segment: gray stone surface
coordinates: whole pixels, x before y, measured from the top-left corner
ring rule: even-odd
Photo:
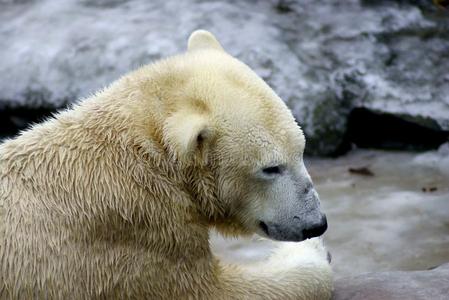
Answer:
[[[0,110],[9,107],[60,107],[88,95],[129,71],[141,65],[184,50],[189,33],[198,28],[208,29],[215,33],[226,49],[255,69],[289,105],[308,136],[308,151],[319,154],[332,154],[342,145],[347,126],[347,117],[353,108],[362,106],[380,112],[386,112],[436,130],[449,130],[449,13],[435,7],[427,1],[409,1],[329,0],[320,2],[304,0],[237,1],[167,0],[65,0],[0,0],[0,75]]]
[[[390,272],[369,273],[352,277],[347,277],[337,280],[335,284],[335,290],[333,300],[428,300],[445,300],[449,299],[449,264],[445,264],[435,269],[426,271]]]

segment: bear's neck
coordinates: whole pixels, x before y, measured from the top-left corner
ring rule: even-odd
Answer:
[[[16,146],[8,160],[17,170],[16,176],[20,178],[24,190],[29,191],[29,198],[25,197],[22,201],[32,201],[35,208],[25,214],[34,215],[34,226],[40,230],[59,232],[62,227],[68,229],[66,239],[88,248],[105,249],[112,247],[123,246],[144,251],[158,252],[161,256],[181,259],[185,256],[196,256],[200,259],[210,256],[208,226],[202,221],[187,189],[182,189],[185,185],[182,174],[164,158],[158,145],[127,133],[121,127],[107,126],[109,120],[114,119],[114,123],[130,125],[130,121],[120,115],[113,115],[100,109],[93,110],[89,107],[89,112],[83,111],[83,120],[77,119],[77,113],[61,114],[54,120],[41,125],[14,141],[9,142],[9,147]],[[49,218],[39,218],[37,214],[47,214]]]

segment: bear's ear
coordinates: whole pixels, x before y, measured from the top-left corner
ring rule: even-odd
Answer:
[[[212,130],[209,122],[209,118],[205,115],[194,112],[187,112],[183,111],[174,114],[166,120],[163,131],[164,141],[167,147],[175,158],[181,161],[199,163],[205,162],[207,158],[207,147],[212,137]]]
[[[207,49],[207,48],[219,50],[224,51],[222,47],[218,41],[213,34],[205,30],[195,30],[190,36],[188,42],[188,51],[192,51],[200,49]]]

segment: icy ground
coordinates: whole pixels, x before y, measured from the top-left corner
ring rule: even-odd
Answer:
[[[425,153],[389,152],[365,150],[356,150],[343,157],[336,159],[308,159],[308,167],[320,195],[323,208],[327,215],[330,227],[325,235],[325,239],[333,257],[332,263],[337,277],[373,271],[428,269],[449,261],[449,145],[445,144],[438,150]],[[214,252],[228,262],[246,263],[261,260],[268,256],[273,246],[272,242],[238,239],[227,239],[214,235],[212,245]],[[360,168],[365,167],[374,174],[373,176],[350,173],[348,168]]]

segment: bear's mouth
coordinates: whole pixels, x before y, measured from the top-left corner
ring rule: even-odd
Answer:
[[[269,236],[268,227],[265,222],[261,221],[259,222],[259,226],[266,235]]]

